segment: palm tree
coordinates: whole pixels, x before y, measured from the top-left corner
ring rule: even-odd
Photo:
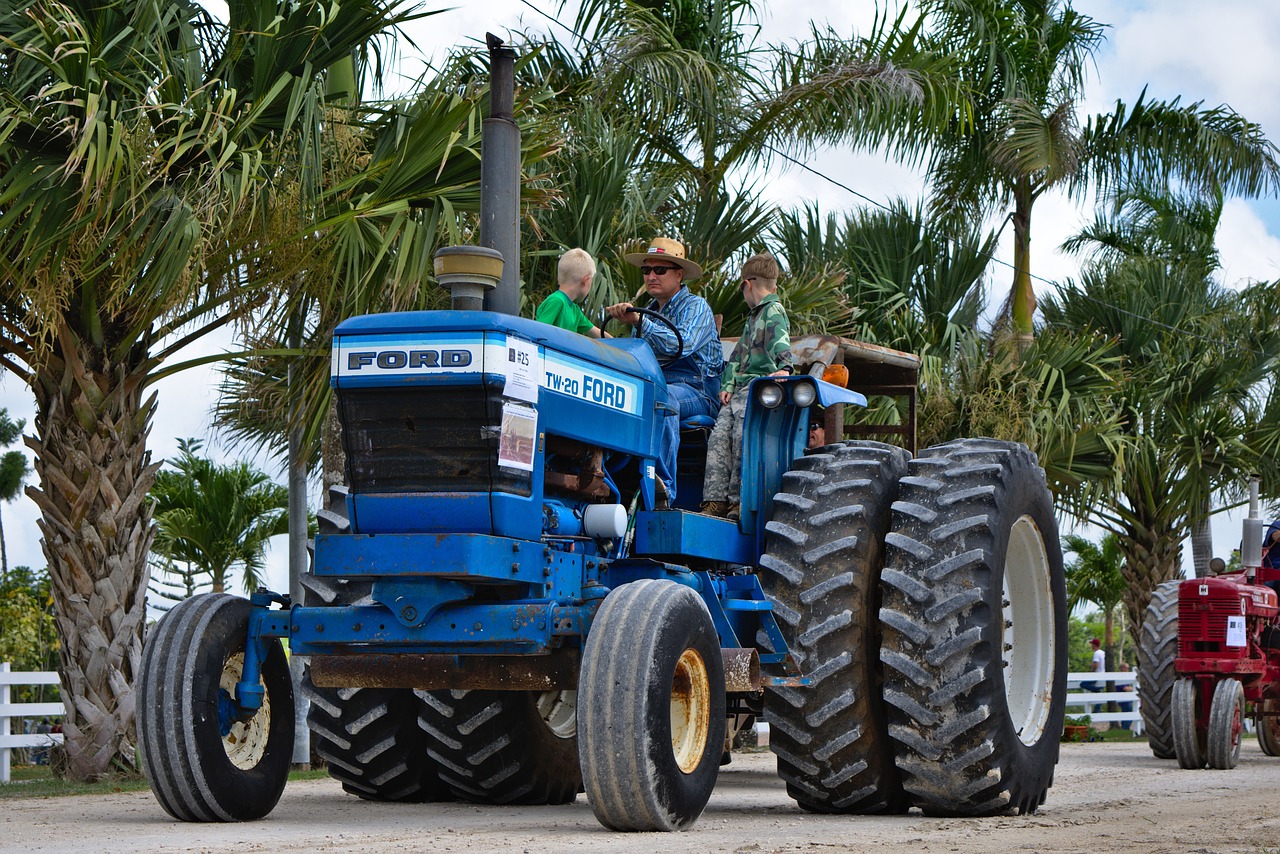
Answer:
[[[1087,519],[1119,536],[1127,588],[1125,599],[1131,633],[1139,631],[1149,597],[1158,584],[1181,576],[1181,543],[1196,518],[1204,512],[1205,496],[1221,490],[1240,490],[1247,473],[1267,469],[1266,444],[1255,437],[1265,425],[1260,390],[1270,378],[1280,347],[1280,335],[1268,327],[1277,305],[1273,285],[1252,286],[1239,292],[1225,290],[1193,269],[1188,273],[1157,259],[1139,258],[1087,269],[1079,283],[1067,283],[1043,305],[1048,326],[1065,334],[1104,335],[1114,340],[1124,362],[1112,400],[1123,417],[1124,445],[1113,487],[1089,508]]]
[[[954,117],[959,88],[946,73],[950,60],[919,50],[912,32],[882,19],[867,37],[850,41],[816,29],[804,44],[771,47],[757,43],[757,0],[717,0],[707,3],[616,3],[609,0],[592,0],[580,6],[572,44],[551,47],[549,78],[569,93],[568,109],[576,112],[583,101],[597,106],[609,126],[638,141],[628,168],[667,191],[651,199],[652,228],[680,235],[691,253],[712,273],[724,262],[760,246],[774,212],[758,202],[756,188],[737,177],[747,170],[802,155],[823,142],[849,142],[876,147],[890,138],[890,129],[942,124]],[[563,192],[570,212],[595,203],[592,199],[566,183]],[[605,259],[620,257],[622,246],[610,246]],[[627,281],[634,287],[639,282],[633,272]]]
[[[314,141],[298,124],[323,106],[323,70],[354,53],[366,58],[369,42],[406,19],[395,0],[359,0],[341,5],[267,0],[229,4],[230,21],[218,22],[192,1],[114,0],[93,4],[0,0],[0,329],[0,365],[30,386],[36,399],[34,451],[40,488],[28,490],[41,510],[40,530],[52,580],[61,648],[69,774],[86,781],[135,764],[133,683],[140,658],[149,549],[153,534],[147,493],[157,469],[145,447],[156,400],[147,384],[181,366],[163,364],[185,345],[252,312],[270,297],[302,253],[277,251],[262,240],[264,224],[289,216],[289,205],[266,205],[272,157]]]
[[[246,593],[254,592],[261,585],[265,551],[271,537],[288,533],[288,489],[271,482],[268,476],[243,462],[226,467],[195,455],[201,444],[193,438],[179,441],[180,455],[171,469],[160,470],[151,489],[157,533],[152,550],[167,564],[182,563],[209,577],[213,593],[224,592],[228,573],[239,570]]]
[[[21,493],[30,469],[25,455],[19,451],[6,451],[0,458],[0,503],[8,503],[16,499]],[[7,409],[0,409],[0,448],[8,447],[20,438],[25,425],[25,420],[12,421],[9,417]],[[8,577],[7,553],[2,522],[0,522],[0,584]]]
[[[1064,568],[1067,591],[1067,607],[1069,612],[1087,601],[1102,609],[1104,620],[1103,646],[1109,661],[1116,662],[1122,659],[1123,641],[1118,650],[1116,645],[1115,620],[1116,613],[1124,598],[1125,583],[1122,571],[1123,556],[1118,537],[1114,532],[1106,532],[1097,544],[1078,535],[1069,534],[1063,537],[1064,549],[1076,556]]]
[[[918,439],[924,446],[964,436],[984,435],[1024,442],[1037,452],[1061,507],[1083,519],[1092,496],[1112,480],[1120,449],[1119,414],[1107,399],[1116,386],[1117,354],[1105,339],[1046,334],[1024,353],[1004,353],[1001,343],[980,327],[987,264],[995,237],[970,226],[964,230],[941,223],[922,208],[895,201],[887,210],[861,211],[842,220],[821,216],[814,209],[783,214],[768,241],[783,258],[800,259],[798,289],[789,283],[782,293],[785,301],[808,295],[811,281],[819,291],[839,290],[844,299],[839,321],[821,329],[921,355]],[[869,423],[896,424],[906,417],[891,402],[876,400],[862,417]]]
[[[259,317],[247,335],[248,352],[227,362],[215,420],[239,446],[282,454],[291,429],[300,429],[300,453],[310,466],[322,460],[326,479],[341,477],[329,374],[329,348],[334,327],[347,317],[373,312],[447,307],[449,294],[431,282],[433,253],[439,246],[467,242],[477,229],[480,198],[480,129],[488,108],[488,85],[474,74],[472,53],[454,56],[438,74],[422,81],[412,97],[388,103],[367,103],[344,111],[344,133],[317,150],[317,185],[309,188],[305,215],[274,224],[274,243],[308,246],[307,258],[297,265],[287,293]],[[516,114],[522,133],[522,163],[526,172],[555,151],[560,143],[544,122],[548,89],[530,86],[517,92]],[[531,208],[550,204],[549,193],[530,177],[523,199]],[[303,174],[296,166],[280,178],[296,186]]]
[[[961,77],[970,88],[972,126],[959,124],[920,143],[913,153],[928,165],[935,208],[969,218],[1006,210],[1014,232],[1014,280],[1009,304],[1013,331],[1025,341],[1032,335],[1036,301],[1029,258],[1034,204],[1047,193],[1060,189],[1078,197],[1128,181],[1160,185],[1174,180],[1200,192],[1227,191],[1255,195],[1280,187],[1280,166],[1275,145],[1265,138],[1260,127],[1225,106],[1204,110],[1199,102],[1150,101],[1143,90],[1131,107],[1120,101],[1112,112],[1081,121],[1078,112],[1088,67],[1104,42],[1105,26],[1058,0],[920,0],[930,51],[955,57]]]

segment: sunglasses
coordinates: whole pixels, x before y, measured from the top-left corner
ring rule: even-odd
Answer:
[[[646,276],[652,273],[660,276],[674,270],[680,269],[679,267],[665,266],[654,267],[654,266],[643,265],[639,268],[642,275]]]

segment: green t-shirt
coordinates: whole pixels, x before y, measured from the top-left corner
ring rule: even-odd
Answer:
[[[557,290],[540,304],[535,314],[535,320],[582,334],[588,334],[595,326],[577,305],[562,291]]]

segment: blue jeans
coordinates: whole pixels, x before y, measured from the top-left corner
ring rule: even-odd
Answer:
[[[670,502],[674,503],[676,495],[676,461],[679,443],[679,426],[681,421],[695,415],[706,415],[715,417],[719,409],[718,392],[714,400],[699,389],[683,383],[674,382],[667,385],[669,407],[678,411],[678,416],[673,412],[663,419],[663,439],[659,457],[656,462],[656,472],[667,487]]]

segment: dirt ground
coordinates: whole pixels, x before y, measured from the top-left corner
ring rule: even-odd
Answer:
[[[328,780],[289,784],[278,807],[267,819],[253,824],[211,825],[181,824],[170,820],[148,793],[4,801],[0,811],[0,852],[185,852],[189,851],[458,852],[626,852],[632,854],[715,852],[891,852],[1280,852],[1280,757],[1266,757],[1250,736],[1234,771],[1181,771],[1173,760],[1156,760],[1144,744],[1110,743],[1064,744],[1054,786],[1038,815],[981,819],[936,819],[914,814],[897,817],[831,817],[804,813],[788,798],[769,753],[735,754],[700,821],[688,832],[668,835],[611,833],[600,828],[583,796],[563,807],[481,807],[457,804],[397,805],[368,803],[344,794],[337,784]]]

